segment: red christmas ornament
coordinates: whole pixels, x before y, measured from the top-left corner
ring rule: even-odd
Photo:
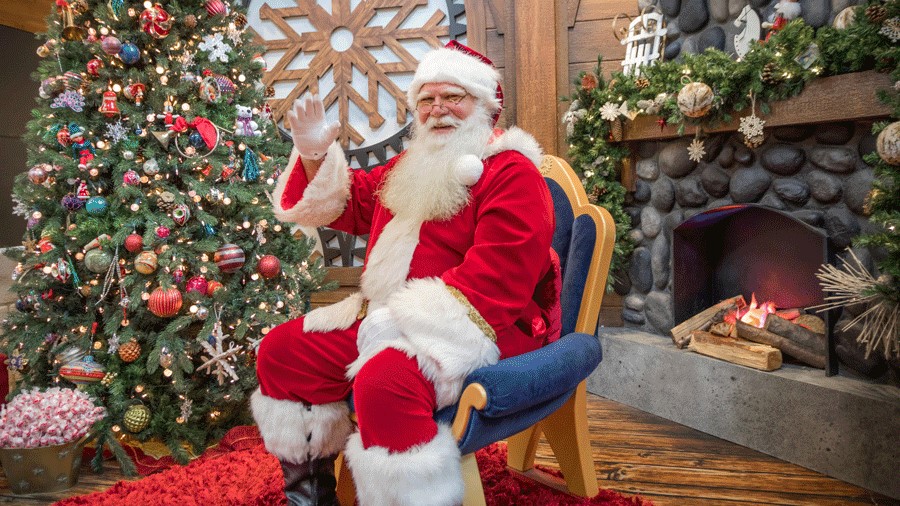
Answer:
[[[228,12],[228,8],[225,3],[221,0],[208,0],[205,5],[205,7],[210,16],[225,16]]]
[[[170,230],[168,227],[162,226],[158,226],[156,229],[156,234],[158,238],[163,239],[167,238],[170,234]]]
[[[181,268],[177,269],[172,272],[173,277],[173,281],[177,284],[180,284],[184,279],[185,275],[185,271]]]
[[[134,233],[126,237],[124,245],[126,250],[133,253],[140,251],[143,247],[143,240],[141,235]]]
[[[162,287],[157,287],[151,294],[148,303],[148,307],[153,314],[159,317],[167,318],[176,315],[181,308],[182,304],[182,293],[176,288],[163,289]]]
[[[168,35],[172,24],[172,18],[170,14],[163,9],[161,5],[157,3],[148,8],[142,12],[139,18],[142,30],[149,34],[155,38],[163,38]]]
[[[244,252],[238,245],[229,243],[224,245],[217,250],[214,255],[214,261],[222,272],[227,273],[231,273],[240,269],[245,264],[245,256]]]
[[[87,61],[86,67],[88,74],[95,77],[99,76],[99,71],[103,66],[103,62],[99,59],[95,58]]]
[[[280,261],[275,255],[266,255],[261,257],[257,266],[257,271],[264,279],[271,279],[279,276],[281,269]]]
[[[146,89],[146,85],[142,83],[133,83],[124,87],[123,92],[124,96],[130,100],[134,101],[136,105],[140,106],[142,103]]]
[[[127,170],[123,175],[123,184],[130,186],[136,186],[140,184],[140,177],[136,171],[132,170]]]
[[[213,280],[208,282],[207,289],[207,296],[213,296],[216,291],[220,289],[224,288],[224,286],[221,282]]]
[[[186,292],[196,292],[201,295],[205,295],[208,291],[209,285],[208,281],[204,277],[200,276],[194,276],[188,280],[186,287]]]
[[[117,94],[113,91],[109,90],[109,91],[104,92],[101,106],[99,108],[99,112],[108,117],[112,117],[121,113],[117,105]]]

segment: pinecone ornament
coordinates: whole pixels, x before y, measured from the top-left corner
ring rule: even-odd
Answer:
[[[121,345],[118,350],[118,353],[120,357],[124,362],[129,363],[134,362],[140,356],[141,350],[139,343],[135,340],[132,340],[128,342]]]
[[[271,98],[275,96],[276,91],[274,87],[275,86],[269,85],[267,86],[266,86],[264,94],[266,98]]]
[[[186,27],[190,29],[195,28],[197,24],[197,19],[195,15],[193,14],[189,14],[184,17],[183,22]]]
[[[157,200],[157,205],[160,210],[167,211],[172,211],[176,206],[175,197],[173,193],[167,191],[163,191],[160,195]]]
[[[777,84],[781,81],[779,72],[775,63],[771,62],[766,64],[763,68],[761,72],[761,79],[764,84],[771,85]]]
[[[874,24],[879,24],[884,21],[887,17],[887,9],[883,5],[875,4],[871,5],[865,9],[865,13],[870,22]]]
[[[624,126],[623,122],[621,118],[617,118],[610,122],[611,127],[610,130],[610,134],[611,140],[615,142],[619,142],[623,140],[624,134]]]
[[[647,88],[650,84],[650,80],[644,77],[640,77],[636,79],[635,79],[634,83],[637,88],[639,89],[643,89]]]
[[[751,149],[755,149],[759,147],[763,143],[765,138],[764,135],[757,135],[759,136],[744,137],[743,141],[746,146]]]
[[[240,13],[239,13],[235,16],[234,21],[235,27],[239,29],[243,29],[247,24],[248,22],[247,18],[244,14]]]

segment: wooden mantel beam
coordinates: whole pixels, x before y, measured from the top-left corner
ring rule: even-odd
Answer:
[[[889,75],[870,71],[828,77],[811,81],[799,95],[786,100],[771,103],[771,113],[763,116],[757,109],[757,113],[765,122],[765,128],[782,126],[873,119],[888,117],[891,113],[891,109],[877,98],[877,91],[890,88],[893,84]],[[682,134],[678,134],[678,125],[668,125],[660,129],[656,116],[639,115],[634,121],[625,123],[624,141],[659,140],[694,134],[696,127],[687,126]],[[749,108],[735,115],[730,123],[713,128],[704,128],[703,131],[709,133],[738,130],[740,118],[750,114]]]
[[[47,30],[45,21],[53,6],[52,0],[12,0],[0,2],[0,24],[21,30],[36,33],[46,32]]]

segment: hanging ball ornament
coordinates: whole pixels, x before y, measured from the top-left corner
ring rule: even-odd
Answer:
[[[195,292],[201,295],[206,295],[208,288],[209,284],[207,280],[202,276],[194,276],[188,280],[185,291],[188,293]]]
[[[204,306],[198,306],[196,311],[194,315],[197,319],[201,320],[205,320],[208,318],[209,312],[208,308]]]
[[[150,158],[145,161],[142,166],[144,173],[150,176],[156,175],[159,171],[159,164],[155,158]]]
[[[131,65],[137,63],[140,59],[140,49],[133,42],[127,42],[123,44],[121,49],[118,54],[120,59],[126,64]]]
[[[168,12],[164,10],[160,4],[156,3],[143,11],[139,18],[142,30],[153,37],[158,39],[166,37],[170,31],[172,23],[172,18]]]
[[[31,182],[35,184],[42,184],[47,178],[47,171],[43,167],[39,165],[35,165],[29,169],[28,173],[28,177]]]
[[[83,201],[76,196],[72,192],[63,197],[61,201],[61,205],[68,211],[73,212],[78,210],[83,207]]]
[[[224,286],[221,282],[214,280],[208,282],[207,295],[212,296],[219,290],[224,288]]]
[[[112,255],[110,252],[100,248],[94,248],[85,253],[84,258],[84,263],[88,270],[94,273],[106,273],[112,262]]]
[[[98,77],[100,69],[104,67],[102,60],[96,58],[92,58],[94,59],[89,60],[86,65],[86,69],[88,74],[94,77]]]
[[[900,120],[890,124],[879,133],[876,142],[876,148],[879,155],[885,162],[891,165],[900,165]]]
[[[172,272],[173,282],[177,284],[183,283],[185,275],[185,271],[182,268],[178,268]]]
[[[113,36],[108,36],[102,39],[101,46],[101,50],[108,55],[113,56],[118,55],[122,48],[122,42],[117,38]]]
[[[143,240],[142,236],[136,233],[133,233],[125,238],[124,246],[126,250],[133,253],[141,250],[143,246]]]
[[[131,363],[137,360],[141,353],[141,348],[137,340],[133,339],[120,345],[118,349],[118,355],[125,363]]]
[[[680,110],[685,116],[696,118],[706,115],[712,107],[714,96],[712,89],[704,83],[700,82],[689,82],[682,88],[677,97],[677,103]]]
[[[183,23],[187,28],[192,29],[196,27],[197,23],[197,19],[195,15],[193,14],[189,14],[183,17]]]
[[[167,318],[176,315],[181,308],[182,304],[182,295],[179,289],[174,287],[167,289],[158,286],[151,294],[148,303],[148,307],[153,314],[159,317]]]
[[[123,184],[127,186],[136,186],[140,184],[140,175],[136,171],[132,170],[127,170],[123,175]]]
[[[182,226],[186,224],[189,219],[191,215],[189,207],[185,204],[178,204],[172,211],[172,216],[173,220],[177,225]]]
[[[101,215],[105,213],[108,207],[108,201],[104,197],[100,196],[95,196],[88,199],[85,205],[86,210],[93,215]]]
[[[210,16],[225,16],[228,12],[228,8],[226,4],[221,0],[206,0],[205,7],[207,11]]]
[[[279,276],[281,269],[280,261],[275,255],[265,255],[258,260],[257,271],[264,279],[272,279]]]
[[[129,406],[123,416],[123,423],[128,430],[133,433],[138,433],[146,429],[149,425],[151,414],[150,410],[142,404],[134,404],[136,405]]]
[[[205,147],[205,142],[202,136],[198,131],[193,131],[189,136],[189,144],[195,148],[199,149]]]
[[[166,369],[170,368],[174,362],[174,354],[170,351],[168,347],[164,346],[160,348],[159,362],[160,366]]]
[[[158,226],[155,232],[158,238],[163,239],[164,239],[168,238],[171,232],[169,228],[165,226]]]
[[[134,267],[139,273],[147,275],[151,274],[156,270],[158,263],[157,255],[152,251],[146,250],[137,255],[134,261]]]
[[[245,264],[245,253],[238,245],[229,243],[219,248],[214,255],[214,261],[217,265],[220,271],[227,273],[231,273],[240,269]]]

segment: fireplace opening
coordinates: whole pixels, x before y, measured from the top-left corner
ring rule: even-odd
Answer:
[[[828,262],[830,255],[827,236],[821,231],[783,212],[753,204],[742,204],[719,207],[697,214],[673,229],[672,246],[673,273],[672,284],[673,315],[676,325],[734,296],[754,297],[771,305],[773,309],[800,309],[824,303],[824,294],[815,275],[820,266]],[[822,315],[825,321],[827,345],[825,370],[829,375],[837,373],[837,361],[834,356],[827,315]]]

